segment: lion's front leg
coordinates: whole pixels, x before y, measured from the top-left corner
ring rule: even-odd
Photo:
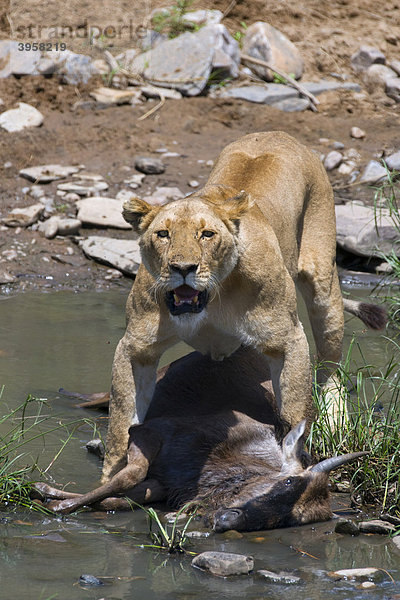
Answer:
[[[268,358],[271,371],[271,377],[275,395],[282,419],[292,427],[306,417],[309,427],[314,416],[311,388],[311,370],[308,343],[302,326],[299,321],[291,330],[286,340],[282,351],[270,354],[264,351]]]

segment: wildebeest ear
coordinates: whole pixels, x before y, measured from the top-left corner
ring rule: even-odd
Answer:
[[[226,200],[222,205],[223,208],[227,214],[228,218],[232,221],[239,221],[242,215],[246,212],[253,206],[254,202],[249,195],[243,189],[239,194]]]
[[[304,419],[289,432],[285,437],[282,443],[283,457],[283,464],[282,471],[287,472],[293,469],[302,468],[301,459],[304,447],[304,435],[306,424],[306,420]]]
[[[126,221],[131,224],[133,229],[138,232],[141,233],[147,228],[161,207],[156,207],[149,204],[145,201],[137,197],[133,196],[123,204],[123,216]]]

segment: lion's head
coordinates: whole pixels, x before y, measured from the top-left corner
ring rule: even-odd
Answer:
[[[203,311],[209,300],[215,293],[223,280],[231,273],[238,260],[238,226],[241,216],[252,206],[249,197],[243,192],[233,197],[225,191],[217,190],[215,194],[194,195],[162,206],[153,206],[134,196],[124,204],[123,216],[141,236],[140,243],[143,264],[155,280],[154,290],[157,298],[164,299],[171,314],[175,316],[187,313],[199,313]]]

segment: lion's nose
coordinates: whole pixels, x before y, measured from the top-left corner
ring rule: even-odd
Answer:
[[[180,263],[170,263],[170,267],[171,271],[175,272],[181,275],[185,278],[185,277],[191,273],[197,272],[196,271],[198,267],[198,264]]]

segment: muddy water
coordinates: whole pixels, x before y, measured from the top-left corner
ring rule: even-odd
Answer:
[[[216,534],[192,541],[191,551],[198,552],[212,549],[253,555],[256,569],[285,570],[301,576],[302,584],[291,588],[266,583],[256,575],[229,580],[212,577],[191,568],[189,555],[168,557],[140,547],[147,543],[145,518],[140,512],[109,515],[89,512],[70,517],[48,517],[20,510],[16,512],[3,509],[0,515],[0,598],[15,598],[19,600],[127,598],[197,599],[210,598],[282,599],[291,592],[296,594],[299,600],[312,598],[353,599],[366,597],[387,598],[398,591],[400,580],[400,553],[386,537],[365,535],[354,539],[333,534],[333,521],[299,528],[245,534],[237,540]],[[124,305],[126,296],[125,292],[28,294],[11,297],[0,297],[0,384],[5,386],[2,398],[2,414],[22,403],[29,393],[48,400],[42,407],[43,430],[85,417],[93,422],[80,424],[65,450],[53,461],[67,435],[63,430],[52,432],[30,444],[23,462],[36,461],[58,485],[71,482],[70,490],[88,490],[96,484],[100,471],[100,464],[96,458],[87,455],[83,445],[92,437],[93,423],[103,434],[106,426],[106,415],[76,408],[73,401],[57,393],[58,387],[85,392],[108,390],[110,382],[110,367],[115,346],[124,329]],[[389,571],[396,584],[387,577],[370,593],[348,582],[335,582],[326,575],[331,569],[373,566]],[[373,364],[384,365],[390,353],[386,342],[377,334],[365,334],[359,322],[351,318],[347,326],[347,342],[355,329],[366,360]],[[77,583],[84,572],[103,578],[104,586],[84,588]],[[334,506],[345,514],[347,502],[339,496]],[[27,427],[32,421],[37,407],[33,406],[27,410]],[[6,435],[11,423],[4,423],[0,428],[0,435]],[[165,361],[184,351],[181,347],[172,351]]]

